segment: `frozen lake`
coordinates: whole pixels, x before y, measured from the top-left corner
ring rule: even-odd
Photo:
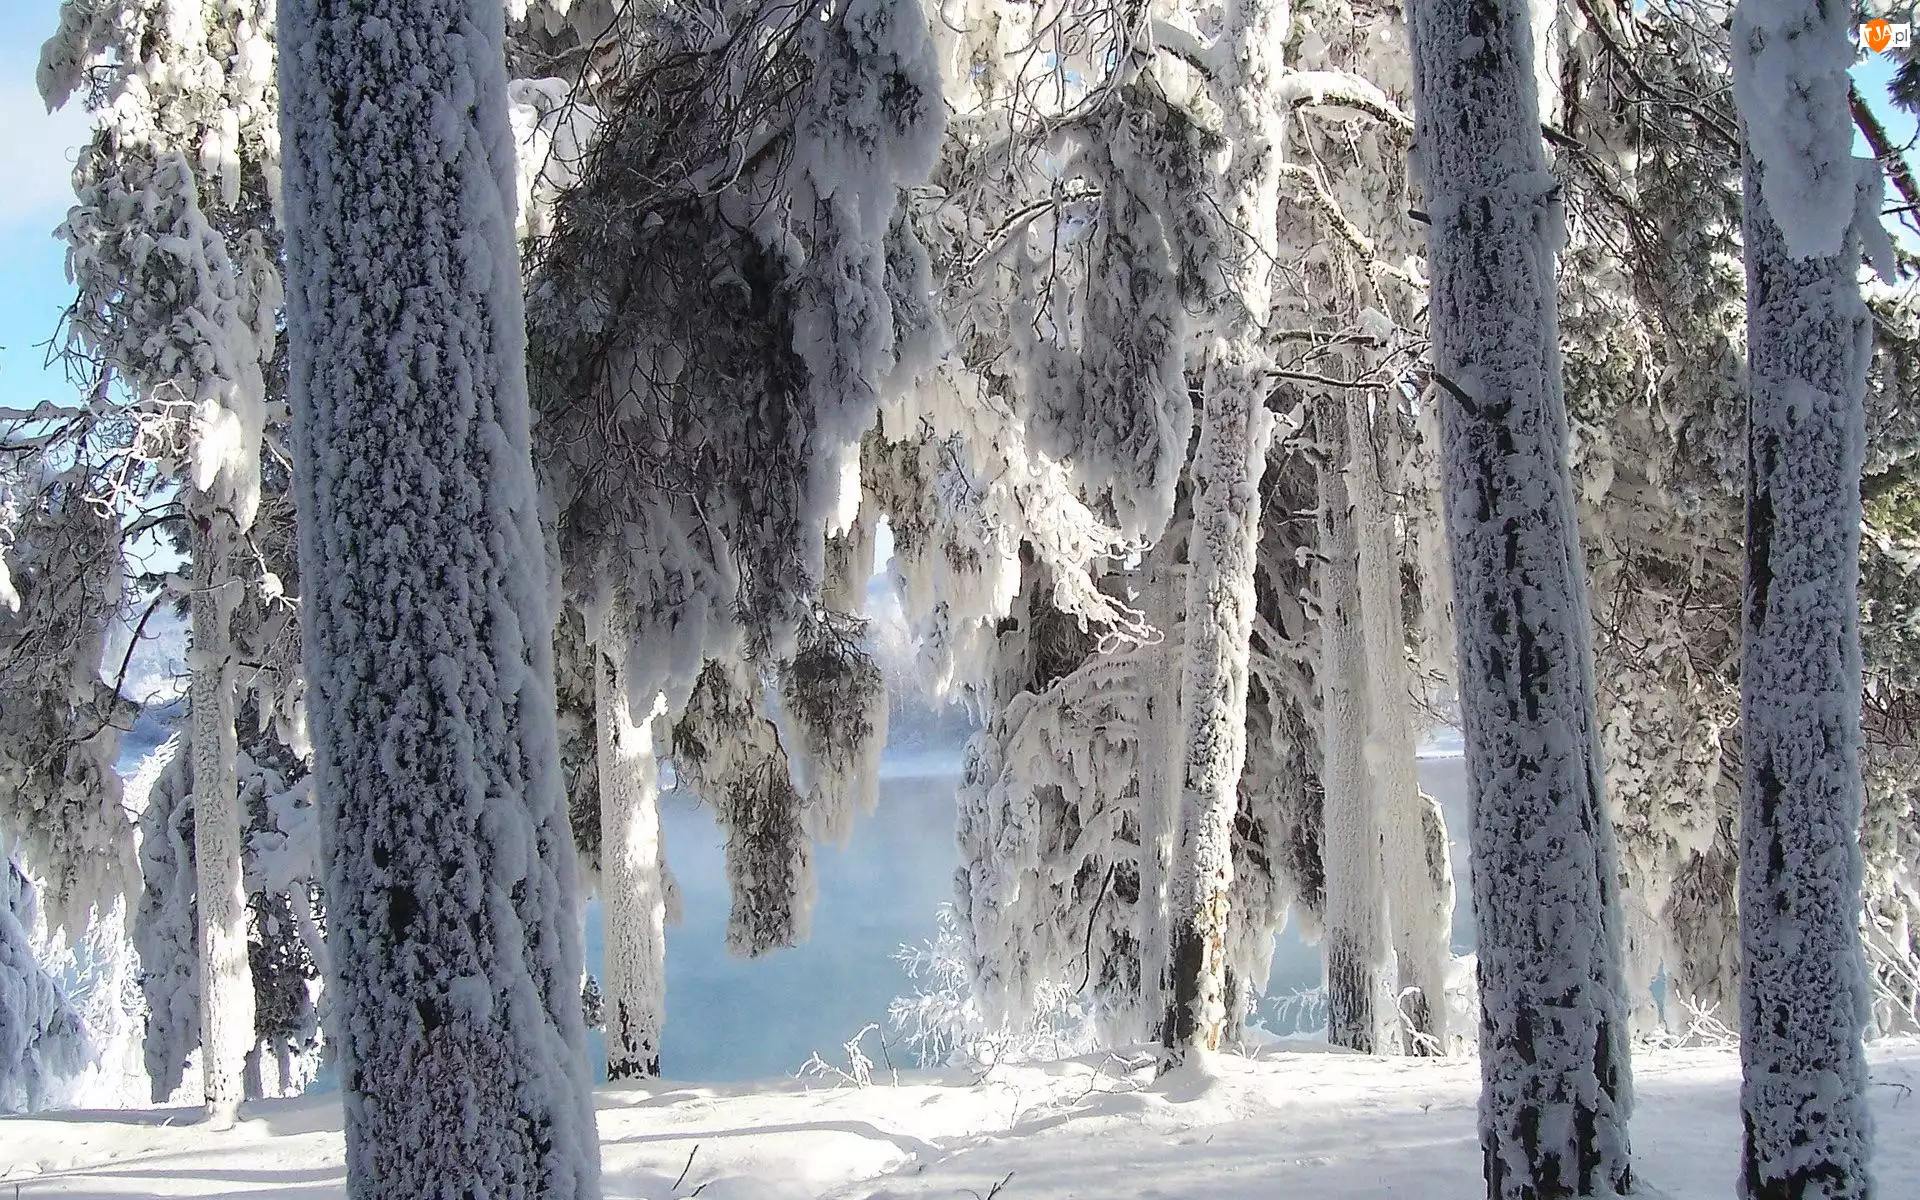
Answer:
[[[809,942],[750,961],[730,957],[723,944],[729,895],[722,867],[722,837],[708,810],[682,794],[662,798],[662,821],[669,861],[683,894],[684,922],[668,930],[667,1017],[661,1053],[669,1077],[729,1081],[793,1073],[817,1049],[828,1062],[842,1063],[841,1044],[871,1021],[885,1029],[888,1003],[911,985],[892,955],[901,944],[917,944],[933,936],[938,906],[951,901],[957,855],[953,835],[953,793],[958,771],[957,757],[921,756],[890,762],[877,813],[859,821],[848,847],[815,850],[819,892]],[[1420,773],[1423,787],[1442,801],[1453,838],[1457,893],[1455,949],[1471,949],[1472,933],[1464,868],[1465,799],[1462,763],[1458,758],[1423,758]],[[1279,938],[1264,1012],[1279,998],[1321,984],[1320,952],[1288,930]],[[588,962],[598,968],[600,934],[597,905],[588,917]]]

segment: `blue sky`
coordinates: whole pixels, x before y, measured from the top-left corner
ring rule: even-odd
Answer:
[[[68,401],[74,393],[61,374],[44,368],[46,348],[68,296],[62,246],[50,234],[63,218],[70,197],[69,176],[73,146],[85,137],[86,121],[76,110],[48,116],[38,96],[33,77],[40,46],[57,25],[58,0],[5,0],[0,3],[0,408],[26,407],[44,400]],[[1914,121],[1882,104],[1890,70],[1887,58],[1875,55],[1854,70],[1870,100],[1880,108],[1893,136],[1903,140],[1914,135]]]
[[[5,0],[0,5],[0,407],[22,407],[44,400],[67,401],[74,393],[59,373],[44,370],[45,346],[53,334],[67,296],[62,245],[50,236],[69,204],[72,147],[86,136],[86,119],[70,111],[49,118],[38,96],[34,76],[40,46],[57,25],[58,0]]]

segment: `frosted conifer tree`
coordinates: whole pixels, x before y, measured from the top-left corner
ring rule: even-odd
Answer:
[[[21,477],[0,461],[0,535],[6,587],[0,598],[0,818],[0,836],[9,839],[24,865],[42,880],[41,905],[49,924],[77,942],[96,908],[102,911],[137,882],[132,827],[123,808],[120,781],[114,769],[121,732],[134,711],[101,676],[102,653],[122,601],[122,563],[118,523],[100,502],[86,472],[76,469],[45,478],[37,458]]]
[[[1015,594],[1014,555],[1032,553],[1053,587],[1052,606],[1094,629],[1101,649],[1031,695],[973,684],[990,711],[1017,701],[1020,719],[989,723],[982,770],[963,795],[964,915],[987,992],[1041,970],[1008,930],[1046,927],[1081,891],[1014,886],[1018,862],[1056,873],[1101,860],[1140,870],[1141,991],[1157,997],[1166,903],[1183,907],[1170,875],[1191,886],[1189,850],[1131,786],[1097,823],[1101,809],[1010,753],[1029,735],[1113,769],[1101,740],[1124,727],[1157,744],[1166,719],[1251,731],[1250,764],[1223,767],[1238,733],[1196,742],[1210,791],[1205,817],[1186,826],[1218,853],[1204,875],[1219,890],[1217,951],[1210,964],[1212,1037],[1226,1037],[1246,996],[1265,978],[1272,929],[1296,903],[1315,915],[1321,903],[1316,720],[1305,621],[1271,622],[1295,597],[1256,586],[1268,549],[1251,545],[1221,572],[1222,528],[1258,528],[1243,500],[1263,498],[1271,455],[1228,427],[1190,464],[1193,381],[1244,400],[1248,435],[1264,423],[1282,287],[1274,286],[1281,181],[1300,215],[1298,245],[1309,250],[1326,224],[1351,231],[1314,167],[1287,162],[1282,142],[1306,112],[1329,123],[1328,143],[1350,144],[1354,125],[1405,126],[1393,103],[1365,79],[1342,69],[1291,70],[1293,56],[1324,55],[1325,45],[1294,9],[1272,19],[1271,34],[1242,45],[1231,27],[1254,8],[1174,10],[1134,27],[1081,23],[1066,7],[969,6],[964,23],[940,29],[956,116],[936,183],[947,194],[922,227],[945,282],[967,422],[909,408],[989,462],[969,503],[992,537],[977,540],[980,561],[997,561],[1001,597]],[[1002,516],[991,479],[1021,472],[1020,453],[1034,450],[1067,467],[1071,498],[1125,541],[1107,553],[1121,561],[1162,530],[1183,487],[1189,499],[1168,562],[1192,595],[1170,604],[1157,583],[1102,557],[1098,540],[1061,538],[1057,519],[1071,508],[1014,484],[1023,511]],[[1228,687],[1202,702],[1166,678],[1164,655],[1218,662]],[[1215,599],[1245,588],[1247,637],[1217,636]],[[978,644],[950,605],[928,624],[929,648]],[[1041,61],[1023,49],[1036,28],[1067,31],[1057,56]],[[1086,604],[1079,576],[1099,581],[1098,594],[1151,608],[1152,614]],[[1086,823],[1082,835],[1053,840],[1061,811]],[[1158,766],[1141,762],[1137,789],[1159,792]],[[1245,705],[1232,696],[1236,656],[1246,657]],[[1003,468],[972,440],[983,432],[1010,462]],[[1222,357],[1238,337],[1262,362]],[[1257,120],[1252,146],[1234,150],[1234,132]],[[1187,731],[1182,728],[1177,788],[1186,785]],[[1031,652],[1003,637],[994,657]],[[1205,496],[1199,473],[1224,481],[1241,472]],[[1013,421],[997,426],[990,415],[1004,404]],[[1223,212],[1222,194],[1253,208]],[[1273,552],[1274,566],[1310,538]]]
[[[550,614],[531,460],[515,218],[516,167],[508,111],[501,7],[478,0],[289,1],[279,8],[293,413],[306,473],[299,479],[304,638],[329,911],[330,1016],[344,1095],[349,1190],[413,1195],[435,1190],[563,1197],[598,1195],[598,1153],[580,1013],[581,941],[575,918],[577,878],[558,770]],[[343,91],[364,97],[350,113],[334,102]]]
[[[1429,245],[1435,375],[1441,385],[1440,424],[1472,827],[1471,846],[1481,1008],[1481,1133],[1488,1193],[1493,1200],[1627,1191],[1632,1183],[1627,1133],[1631,1101],[1615,852],[1603,800],[1586,585],[1574,510],[1558,349],[1553,262],[1564,235],[1559,190],[1547,168],[1533,74],[1534,42],[1529,7],[1517,0],[1439,0],[1414,7],[1411,26],[1417,122],[1415,157],[1432,226]]]
[[[598,82],[599,135],[540,246],[531,308],[540,462],[569,598],[602,625],[597,651],[616,667],[633,710],[667,716],[676,768],[722,819],[734,896],[729,945],[756,955],[805,935],[811,890],[811,841],[842,839],[877,798],[878,752],[885,739],[884,687],[860,643],[864,626],[849,600],[867,581],[833,577],[862,520],[862,444],[884,398],[925,367],[929,310],[923,253],[900,218],[904,192],[930,169],[944,123],[924,16],[914,2],[855,0],[818,12],[727,2],[700,13],[635,4],[617,15],[622,54]],[[611,905],[647,904],[664,889],[645,852],[629,856],[624,882],[602,846],[603,895]],[[656,823],[620,806],[652,801],[629,787],[611,797],[602,779],[603,836]],[[622,999],[613,984],[659,974],[652,968],[609,978],[609,1011],[658,1006],[658,987]],[[622,930],[649,927],[659,918],[632,911],[614,921]]]
[[[1869,1009],[1860,939],[1861,663],[1858,598],[1865,384],[1872,331],[1857,281],[1862,245],[1887,267],[1892,250],[1879,223],[1879,168],[1850,157],[1848,10],[1807,0],[1741,0],[1733,32],[1734,82],[1747,144],[1744,188],[1749,360],[1747,540],[1741,688],[1743,780],[1740,835],[1741,1023],[1743,1146],[1740,1194],[1746,1200],[1865,1198],[1872,1191],[1863,1035]]]
[[[260,505],[260,443],[268,416],[265,368],[275,352],[281,289],[272,214],[278,188],[270,6],[257,0],[223,6],[120,0],[112,4],[65,3],[59,28],[42,50],[38,85],[50,108],[64,104],[83,85],[99,126],[75,169],[76,204],[62,228],[79,297],[70,312],[70,336],[78,352],[98,364],[100,394],[119,382],[132,390],[135,423],[161,444],[147,453],[185,458],[191,485],[180,497],[191,532],[193,649],[190,697],[196,779],[203,792],[198,809],[201,953],[213,984],[202,991],[208,1040],[206,1096],[213,1121],[230,1125],[241,1097],[243,1059],[252,1045],[251,991],[247,983],[245,888],[240,864],[242,814],[233,770],[236,655],[230,618],[246,578],[237,568],[239,546]]]
[[[1560,273],[1564,367],[1582,538],[1591,575],[1594,638],[1608,803],[1621,855],[1626,974],[1636,1029],[1685,1033],[1694,1007],[1731,1023],[1737,1006],[1734,878],[1738,759],[1738,619],[1741,553],[1743,313],[1739,242],[1739,153],[1721,18],[1696,6],[1661,2],[1639,7],[1611,2],[1558,12],[1558,36],[1565,43],[1552,152],[1568,205],[1569,242]],[[1656,1006],[1653,983],[1664,972],[1664,1005]]]

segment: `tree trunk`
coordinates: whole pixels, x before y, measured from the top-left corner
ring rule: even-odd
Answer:
[[[231,539],[229,519],[198,496],[193,507],[194,587],[191,600],[192,667],[188,684],[193,771],[197,938],[201,977],[200,996],[201,1048],[205,1101],[211,1126],[230,1129],[246,1094],[246,1062],[255,1042],[254,994],[248,956],[246,895],[242,855],[243,816],[238,792],[230,592],[239,585],[230,578]]]
[[[1436,801],[1419,788],[1399,559],[1392,548],[1393,513],[1389,510],[1384,472],[1362,402],[1345,404],[1352,467],[1347,479],[1358,565],[1358,593],[1368,681],[1369,764],[1381,834],[1390,936],[1397,968],[1399,1020],[1404,1023],[1403,1049],[1410,1054],[1445,1054],[1449,1035],[1445,982],[1450,959],[1454,885],[1443,818]]]
[[[665,1009],[665,896],[658,791],[659,768],[653,740],[653,720],[663,705],[631,702],[626,662],[632,622],[627,600],[615,601],[603,622],[596,654],[596,723],[602,839],[600,891],[604,924],[604,986],[607,1065],[609,1080],[658,1076]]]
[[[1849,232],[1836,256],[1793,257],[1761,194],[1763,166],[1749,153],[1745,174],[1749,371],[1747,543],[1742,679],[1743,761],[1739,883],[1744,1140],[1740,1195],[1747,1200],[1848,1200],[1869,1196],[1870,1119],[1862,1037],[1869,995],[1859,934],[1862,865],[1857,838],[1863,802],[1858,582],[1865,375],[1871,327],[1855,281],[1860,241]]]
[[[1627,1127],[1631,1103],[1616,853],[1602,798],[1588,602],[1568,465],[1568,428],[1560,375],[1554,265],[1564,217],[1542,145],[1527,0],[1426,0],[1411,9],[1417,148],[1429,220],[1430,300],[1467,765],[1471,816],[1471,870],[1477,928],[1483,1089],[1480,1129],[1489,1197],[1503,1200],[1606,1195],[1632,1186]]]
[[[1245,754],[1245,720],[1259,522],[1259,485],[1274,422],[1266,407],[1269,360],[1263,336],[1271,302],[1269,274],[1274,257],[1281,118],[1272,92],[1290,9],[1274,0],[1239,0],[1229,4],[1220,43],[1226,52],[1221,70],[1224,126],[1233,155],[1221,196],[1223,215],[1241,241],[1226,254],[1230,295],[1221,331],[1208,349],[1199,441],[1191,468],[1193,509],[1182,698],[1186,727],[1179,819],[1180,842],[1170,889],[1170,997],[1161,1030],[1168,1070],[1180,1064],[1192,1047],[1216,1052],[1225,1034],[1233,827]]]
[[[1194,510],[1182,690],[1186,737],[1180,805],[1180,839],[1170,891],[1170,997],[1162,1034],[1170,1069],[1191,1049],[1220,1050],[1226,1024],[1229,899],[1233,874],[1232,835],[1245,752],[1245,719],[1253,604],[1253,576],[1259,524],[1258,485],[1274,420],[1264,406],[1266,358],[1256,332],[1217,344],[1203,407],[1202,430],[1194,464]]]
[[[302,470],[297,477],[308,694],[329,920],[329,1014],[343,1096],[348,1194],[359,1196],[475,1195],[568,1198],[599,1195],[599,1158],[580,1004],[582,958],[575,860],[559,771],[548,584],[531,461],[520,273],[514,238],[515,156],[507,109],[502,6],[487,0],[283,0],[279,12],[292,408]]]
[[[1367,757],[1369,702],[1358,583],[1356,533],[1344,479],[1346,426],[1340,401],[1318,403],[1317,428],[1329,459],[1320,468],[1319,671],[1322,725],[1326,909],[1324,943],[1329,1043],[1371,1054],[1377,1049],[1385,1015],[1380,1009],[1388,941],[1384,910],[1380,833]]]
[[[1180,695],[1183,640],[1181,608],[1186,588],[1185,570],[1178,561],[1179,536],[1186,528],[1176,515],[1173,525],[1146,555],[1147,585],[1142,608],[1162,637],[1158,644],[1140,649],[1143,715],[1139,742],[1140,896],[1141,1009],[1149,1028],[1166,1007],[1169,953],[1169,889],[1178,838],[1179,781],[1176,777],[1185,730]]]

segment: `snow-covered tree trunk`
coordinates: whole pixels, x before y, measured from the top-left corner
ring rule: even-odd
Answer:
[[[1179,821],[1179,847],[1170,888],[1170,988],[1162,1035],[1170,1068],[1190,1049],[1219,1050],[1225,1027],[1233,829],[1246,746],[1245,721],[1259,523],[1259,486],[1274,422],[1265,406],[1270,358],[1264,342],[1275,246],[1281,115],[1273,92],[1291,9],[1283,0],[1236,0],[1228,5],[1220,43],[1224,124],[1232,155],[1219,204],[1226,220],[1240,235],[1228,254],[1229,297],[1220,328],[1207,349],[1199,442],[1190,468],[1193,490],[1182,702],[1186,725]]]
[[[575,863],[559,774],[547,575],[530,456],[520,272],[514,240],[515,155],[508,114],[501,5],[483,0],[283,0],[278,9],[288,257],[292,405],[299,455],[300,557],[309,706],[329,908],[329,1012],[345,1108],[347,1190],[354,1195],[597,1196],[598,1148],[580,1005],[582,954]]]
[[[1176,558],[1185,523],[1177,522],[1145,556],[1146,586],[1142,609],[1161,637],[1157,643],[1139,650],[1141,664],[1142,719],[1138,763],[1138,805],[1140,829],[1140,912],[1141,1009],[1151,1019],[1165,1008],[1169,946],[1169,889],[1178,838],[1179,782],[1177,776],[1184,730],[1180,692],[1183,643],[1181,610],[1186,586],[1186,572]]]
[[[1545,160],[1533,74],[1533,43],[1526,0],[1426,0],[1411,9],[1417,150],[1430,228],[1431,321],[1440,415],[1445,512],[1452,572],[1471,820],[1471,871],[1477,929],[1483,1088],[1480,1127],[1489,1196],[1498,1199],[1607,1195],[1632,1185],[1627,1128],[1631,1099],[1616,853],[1603,802],[1586,582],[1574,511],[1558,342],[1554,257],[1564,235],[1559,190]]]
[[[1445,1053],[1449,1042],[1445,983],[1450,954],[1454,888],[1444,822],[1436,801],[1419,790],[1399,561],[1392,544],[1393,513],[1389,509],[1379,452],[1361,404],[1345,405],[1351,467],[1347,480],[1358,569],[1358,595],[1368,683],[1368,759],[1380,829],[1390,937],[1396,963],[1400,1014],[1406,1026],[1404,1049],[1409,1053]]]
[[[1324,814],[1325,913],[1324,952],[1329,1042],[1370,1054],[1377,1049],[1384,1022],[1379,1006],[1388,949],[1380,834],[1367,758],[1370,702],[1361,619],[1355,523],[1344,480],[1346,427],[1339,401],[1321,401],[1318,426],[1329,458],[1320,469],[1320,537],[1319,618]]]
[[[602,622],[595,678],[597,747],[601,831],[600,892],[604,923],[604,993],[608,1077],[615,1080],[659,1075],[661,1036],[665,1013],[665,896],[658,798],[659,765],[654,746],[653,721],[661,706],[633,702],[627,665],[632,615],[625,599],[615,600]]]
[[[1736,93],[1746,131],[1743,238],[1748,267],[1748,478],[1742,672],[1742,788],[1739,881],[1743,1151],[1739,1194],[1746,1200],[1850,1200],[1870,1196],[1871,1125],[1862,1034],[1868,1020],[1868,987],[1859,932],[1862,868],[1858,837],[1863,803],[1859,570],[1865,387],[1872,332],[1857,280],[1862,228],[1877,230],[1879,188],[1863,186],[1850,153],[1848,9],[1811,0],[1742,0],[1733,32]]]
[[[230,592],[237,586],[228,577],[232,550],[228,518],[203,497],[197,497],[193,551],[194,572],[191,602],[192,666],[188,687],[195,799],[194,848],[197,883],[196,910],[200,973],[201,1046],[205,1101],[212,1126],[231,1128],[245,1093],[246,1058],[255,1044],[254,995],[248,957],[246,893],[242,855],[243,816],[238,792]]]

